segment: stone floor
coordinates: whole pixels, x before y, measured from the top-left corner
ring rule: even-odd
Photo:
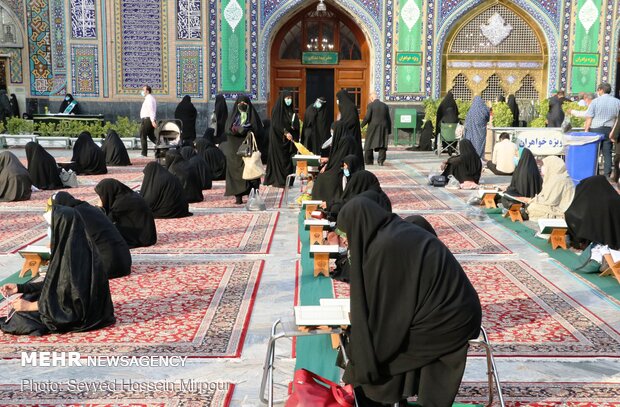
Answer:
[[[128,378],[147,380],[165,380],[194,379],[210,382],[231,382],[236,384],[231,406],[259,406],[258,393],[267,342],[273,320],[291,314],[295,287],[294,276],[297,253],[297,210],[282,207],[270,254],[264,255],[208,255],[204,259],[215,260],[247,258],[265,260],[265,267],[241,357],[237,359],[190,359],[184,368],[59,368],[21,367],[18,361],[0,360],[0,384],[19,383],[24,379],[62,381],[77,377],[94,381]],[[620,331],[620,310],[616,303],[601,295],[597,296],[580,280],[550,261],[548,257],[497,224],[447,191],[433,191],[453,209],[469,213],[473,221],[511,250],[512,255],[492,255],[456,256],[459,260],[476,259],[496,260],[509,258],[524,260],[567,293],[616,330]],[[502,381],[547,382],[611,382],[620,384],[620,359],[608,358],[498,358],[497,363]],[[431,153],[414,153],[397,149],[388,152],[389,165],[382,169],[401,169],[422,184],[427,173],[438,168],[441,160]],[[465,377],[466,381],[484,381],[486,371],[482,358],[469,358]],[[18,255],[0,256],[0,280],[18,270],[21,263]],[[278,360],[278,365],[292,376],[295,361],[290,358],[290,342],[277,349],[282,358]],[[508,183],[509,178],[492,176],[485,172],[482,181],[486,184]],[[65,150],[54,150],[53,155],[66,157],[69,153]],[[12,149],[18,156],[23,156],[23,149]],[[369,170],[380,168],[373,166]]]

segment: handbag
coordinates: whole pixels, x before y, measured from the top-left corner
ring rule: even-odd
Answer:
[[[444,187],[447,183],[447,179],[445,176],[441,175],[432,175],[429,180],[429,184],[433,186],[434,187]]]
[[[62,182],[64,186],[74,188],[78,187],[78,185],[77,174],[73,171],[71,170],[67,171],[64,169],[62,169],[59,175],[60,175],[61,182]]]
[[[264,173],[264,168],[261,159],[261,154],[257,147],[256,141],[253,134],[251,132],[248,137],[252,136],[251,137],[251,147],[252,153],[248,156],[243,156],[242,159],[244,163],[244,167],[242,177],[245,180],[253,180],[261,177]]]
[[[286,402],[285,407],[354,407],[354,393],[352,385],[341,386],[322,377],[305,369],[300,369],[295,372],[291,394]]]
[[[248,132],[248,134],[240,146],[237,151],[237,155],[243,157],[250,157],[254,151],[253,148],[256,149],[256,142],[252,143],[253,138],[254,140],[254,135],[252,132]]]

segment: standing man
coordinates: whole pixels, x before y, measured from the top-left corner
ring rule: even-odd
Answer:
[[[147,156],[147,136],[153,143],[157,144],[157,141],[155,137],[154,131],[157,126],[156,119],[156,114],[157,106],[155,98],[151,93],[152,91],[150,86],[146,85],[142,89],[141,94],[144,98],[140,113],[141,123],[140,133],[141,145],[142,150],[141,155],[145,157]]]
[[[612,87],[609,83],[603,82],[597,88],[597,93],[599,97],[592,101],[586,113],[585,130],[604,135],[605,137],[602,142],[602,150],[604,162],[604,175],[609,178],[611,176],[612,162],[612,141],[610,136],[612,128],[620,112],[620,100],[619,100],[610,95]]]
[[[379,100],[376,93],[372,92],[369,98],[370,103],[368,105],[366,115],[361,124],[361,127],[368,125],[364,147],[365,152],[364,159],[366,165],[372,165],[374,158],[373,151],[378,151],[378,165],[381,167],[386,159],[386,154],[389,134],[391,134],[391,120],[388,106]]]

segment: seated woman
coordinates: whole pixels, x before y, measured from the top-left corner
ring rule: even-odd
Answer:
[[[102,150],[105,156],[106,164],[112,166],[127,166],[132,165],[126,148],[116,131],[110,129],[103,143]]]
[[[469,181],[478,184],[480,179],[482,168],[482,163],[480,157],[470,140],[466,139],[462,139],[459,143],[459,155],[448,158],[449,159],[442,164],[443,170],[442,175],[446,176],[453,175],[461,184]]]
[[[543,159],[543,164],[541,171],[543,178],[543,183],[541,192],[532,199],[521,197],[520,200],[527,203],[527,213],[531,221],[543,218],[564,218],[564,213],[572,203],[575,191],[574,183],[568,174],[566,168],[564,161],[560,158],[555,156],[549,156]]]
[[[102,263],[102,269],[109,279],[127,276],[131,273],[132,258],[128,246],[123,237],[112,223],[100,209],[86,202],[76,199],[69,193],[62,191],[55,194],[52,198],[52,204],[59,206],[64,206],[74,208],[80,215],[84,222],[84,228],[98,250]]]
[[[126,242],[129,248],[146,247],[153,245],[157,242],[157,235],[155,221],[151,210],[142,196],[124,184],[115,179],[108,178],[99,182],[95,187],[95,191],[99,196],[101,202],[101,206],[110,220],[116,227]]]
[[[212,180],[211,169],[205,160],[202,156],[197,154],[196,150],[191,146],[186,146],[181,148],[180,152],[181,156],[193,166],[198,173],[200,178],[202,190],[210,190],[212,187]]]
[[[19,335],[34,335],[38,336],[53,333],[81,332],[99,329],[114,324],[115,320],[112,300],[107,276],[103,269],[103,260],[86,230],[83,218],[76,209],[62,206],[53,206],[51,219],[52,223],[51,257],[45,278],[42,282],[23,284],[7,284],[0,288],[5,296],[23,292],[23,298],[13,301],[12,305],[16,312],[8,321],[4,318],[0,318],[0,329],[5,333]]]
[[[169,172],[170,172],[178,178],[183,188],[185,198],[188,203],[202,202],[204,199],[200,177],[196,168],[182,157],[178,150],[170,150],[166,153],[165,160],[165,164]]]
[[[59,113],[64,114],[75,114],[77,115],[81,113],[81,110],[77,100],[75,100],[71,94],[67,93],[64,99],[59,108]]]
[[[25,145],[25,150],[28,163],[28,171],[33,185],[41,190],[52,190],[65,188],[61,180],[60,175],[61,170],[58,166],[54,157],[50,154],[40,145],[34,142],[30,142]]]
[[[592,243],[604,246],[612,250],[620,250],[620,196],[603,175],[586,178],[581,181],[576,188],[574,199],[566,211],[565,216],[568,229],[572,241],[580,243],[582,247]]]
[[[84,132],[80,134],[73,147],[73,155],[71,160],[74,164],[76,172],[81,175],[94,175],[105,174],[107,173],[106,160],[106,156],[99,146],[97,146],[88,132]]]
[[[388,212],[392,212],[391,202],[389,198],[381,188],[379,181],[373,173],[367,170],[359,170],[350,176],[343,193],[341,199],[331,204],[331,206],[327,209],[333,219],[337,218],[338,213],[344,204],[353,198],[367,191],[373,191],[379,195],[381,202],[381,206],[385,208]],[[354,157],[357,159],[357,156],[351,156]]]
[[[320,159],[326,163],[316,178],[313,190],[313,199],[317,200],[321,200],[329,203],[340,199],[344,189],[343,180],[343,163],[347,156],[356,156],[357,160],[348,158],[352,165],[347,164],[348,170],[351,174],[357,170],[363,168],[363,159],[359,159],[357,141],[350,135],[346,133],[346,128],[342,121],[334,122],[334,129],[329,157]]]
[[[394,404],[417,394],[419,404],[425,406],[450,406],[454,400],[464,373],[469,339],[477,338],[481,325],[481,306],[477,293],[459,263],[444,244],[430,233],[401,219],[398,215],[389,213],[374,202],[362,197],[355,197],[340,210],[337,227],[347,237],[350,263],[350,313],[351,325],[347,350],[349,360],[343,379],[346,383],[353,384],[362,401],[367,398],[379,403]]]
[[[203,157],[210,168],[212,180],[225,180],[226,174],[226,158],[223,152],[214,144],[206,138],[198,138],[195,143],[196,145],[197,154]]]
[[[30,199],[32,191],[32,184],[28,170],[23,165],[13,153],[8,151],[0,152],[0,202],[22,201]]]
[[[178,178],[166,170],[166,169],[156,162],[150,162],[145,167],[143,171],[144,176],[140,191],[140,195],[143,197],[153,214],[154,218],[180,218],[193,215],[189,211],[188,203],[184,195],[183,188]]]
[[[524,148],[522,152],[521,156],[512,176],[511,182],[504,193],[514,197],[521,197],[532,198],[540,192],[542,188],[543,181],[538,168],[535,158],[529,149]],[[516,202],[505,196],[501,198],[504,207],[508,208]]]

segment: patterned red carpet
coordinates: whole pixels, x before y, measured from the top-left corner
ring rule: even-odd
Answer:
[[[399,185],[403,186],[408,185],[408,186],[418,184],[417,182],[403,171],[399,170],[383,169],[378,169],[374,168],[370,170],[376,175],[380,182],[382,186]]]
[[[396,187],[388,186],[382,188],[390,199],[393,211],[404,210],[444,210],[450,208],[444,202],[433,194],[427,188],[419,187]]]
[[[190,204],[190,209],[208,209],[212,208],[245,209],[245,205],[239,205],[235,204],[235,196],[224,196],[225,190],[225,185],[223,181],[215,181],[212,189],[203,191],[204,201]],[[279,207],[283,194],[283,189],[263,186],[260,189],[260,194],[265,202],[267,209]],[[247,202],[248,197],[244,197],[244,202]]]
[[[109,281],[115,309],[116,324],[98,331],[39,337],[0,335],[0,358],[17,358],[22,351],[78,351],[85,355],[184,355],[192,357],[239,357],[263,267],[263,261],[194,262],[175,259],[162,261],[134,261],[131,276]],[[0,314],[4,315],[5,310],[0,307]]]
[[[194,216],[178,219],[156,219],[157,237],[157,245],[136,249],[131,253],[142,254],[207,254],[216,253],[220,254],[243,253],[267,253],[269,248],[278,218],[278,212],[257,212],[235,211],[237,212],[215,213],[194,212]]]
[[[35,210],[43,214],[48,200],[52,195],[61,190],[50,191],[38,191],[32,193],[30,200],[14,202],[0,202],[0,210],[20,209],[25,210]],[[67,192],[74,196],[77,199],[88,201],[93,203],[98,197],[94,190],[94,184],[92,185],[80,186],[76,188],[67,188],[62,190]]]
[[[120,380],[115,382],[88,382],[93,385],[100,384],[104,389],[95,391],[82,390],[78,387],[83,382],[77,381],[64,384],[57,392],[22,390],[22,385],[0,385],[0,407],[146,407],[229,407],[234,388],[232,383],[211,383],[191,381],[169,383],[153,382],[124,382]],[[141,390],[139,386],[153,388],[154,390]]]
[[[29,212],[7,211],[1,211],[0,216],[0,254],[5,254],[13,252],[41,238],[46,234],[47,226],[41,212]]]

